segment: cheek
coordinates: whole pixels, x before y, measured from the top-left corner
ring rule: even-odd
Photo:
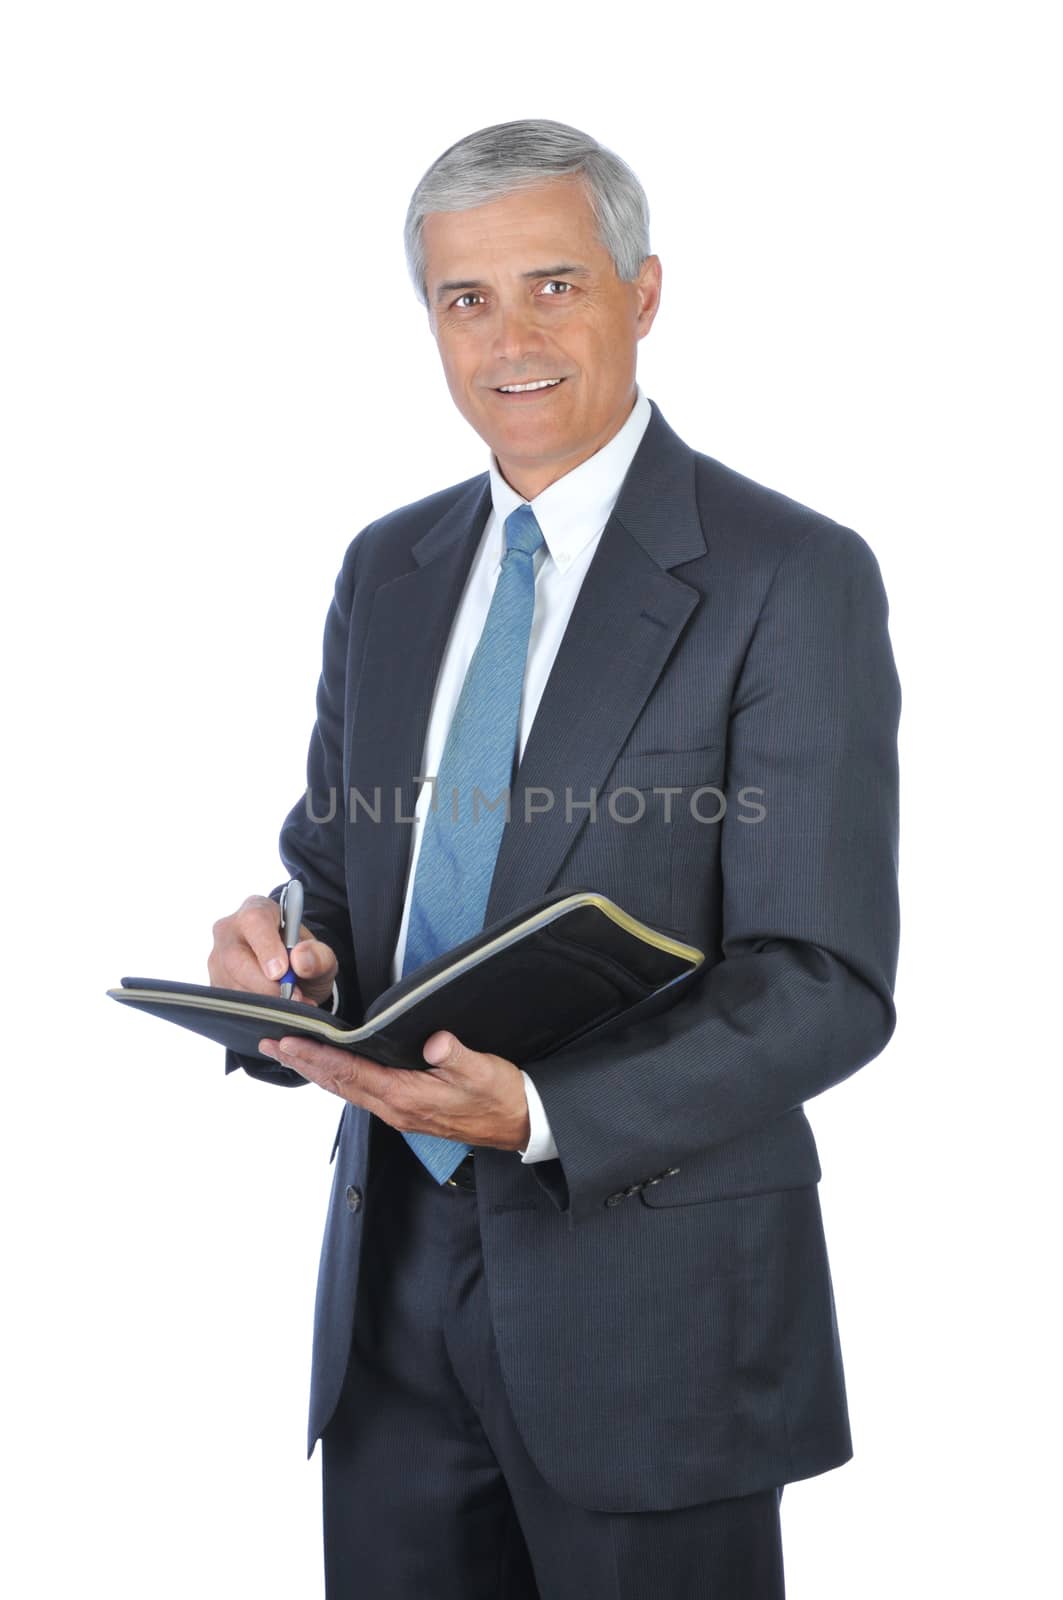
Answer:
[[[444,375],[453,400],[461,407],[475,394],[472,380],[476,365],[467,359],[463,360],[451,349],[443,358]]]
[[[460,382],[476,365],[479,358],[475,346],[475,342],[467,337],[461,337],[450,334],[445,334],[436,338],[437,349],[445,372],[449,380]]]

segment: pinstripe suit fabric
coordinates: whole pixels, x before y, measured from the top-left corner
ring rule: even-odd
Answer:
[[[896,737],[900,698],[878,565],[860,535],[686,446],[651,401],[653,413],[581,590],[520,764],[486,911],[489,922],[559,886],[595,888],[708,952],[703,978],[678,1005],[649,1004],[615,1037],[587,1040],[533,1066],[559,1159],[525,1166],[509,1152],[478,1149],[476,1205],[498,1367],[520,1441],[553,1493],[596,1513],[660,1512],[758,1492],[838,1466],[852,1454],[840,1346],[818,1200],[819,1158],[803,1105],[877,1055],[891,1036],[898,931]],[[358,535],[343,564],[328,618],[307,780],[315,796],[377,785],[410,816],[431,693],[453,611],[489,509],[486,473],[385,516]],[[407,830],[389,819],[312,821],[301,797],[282,828],[281,859],[308,884],[306,921],[338,950],[344,992],[367,1004],[385,988],[400,914]],[[311,1448],[336,1411],[351,1347],[366,1208],[351,1210],[346,1196],[365,1187],[371,1163],[370,1117],[350,1106],[342,1119],[319,1277],[309,1435]],[[226,1063],[279,1083],[301,1081],[281,1069],[236,1057]],[[547,788],[558,797],[551,812],[526,818],[525,797]],[[599,815],[564,810],[565,788],[578,803],[596,789]]]
[[[397,1134],[378,1122],[366,1204],[366,1239],[350,1364],[337,1410],[323,1437],[326,1590],[329,1600],[666,1600],[783,1600],[780,1489],[668,1511],[623,1514],[589,1511],[563,1498],[545,1483],[516,1430],[494,1346],[475,1194],[441,1189],[416,1167]]]

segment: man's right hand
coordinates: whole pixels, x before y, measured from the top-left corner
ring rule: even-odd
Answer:
[[[288,967],[288,956],[280,932],[280,914],[278,904],[267,896],[249,895],[236,912],[213,923],[214,944],[207,961],[211,986],[279,996],[279,985]],[[305,924],[300,927],[301,939],[291,950],[291,966],[299,981],[292,998],[319,1005],[328,1000],[339,968],[333,949],[315,938]]]

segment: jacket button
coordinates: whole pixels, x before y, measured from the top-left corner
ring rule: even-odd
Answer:
[[[605,1202],[605,1206],[613,1207],[621,1203],[626,1196],[625,1191],[620,1191],[610,1195]]]
[[[349,1211],[354,1213],[360,1210],[363,1198],[361,1190],[357,1186],[349,1185],[346,1190],[346,1201]]]

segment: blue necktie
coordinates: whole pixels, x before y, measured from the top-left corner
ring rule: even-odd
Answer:
[[[433,802],[427,813],[414,882],[403,965],[403,976],[481,930],[506,814],[506,802],[517,745],[522,690],[535,597],[533,556],[545,541],[530,505],[523,503],[505,520],[505,551],[484,628],[469,665],[441,758]],[[469,1145],[419,1132],[404,1132],[404,1138],[439,1183],[445,1182],[469,1151]]]

